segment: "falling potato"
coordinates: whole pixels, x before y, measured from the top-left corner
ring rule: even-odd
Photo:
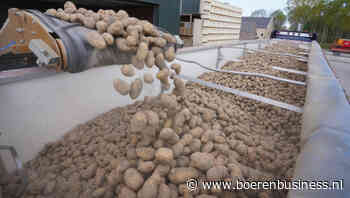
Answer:
[[[131,77],[135,75],[135,71],[133,67],[129,64],[125,64],[127,65],[123,65],[121,68],[121,71],[124,76]]]
[[[135,56],[132,56],[131,61],[132,65],[134,65],[137,69],[142,70],[144,67],[144,61],[137,60],[139,59]]]
[[[114,88],[119,94],[124,96],[129,94],[130,90],[130,85],[125,81],[118,78],[119,79],[114,80],[113,83]]]
[[[174,47],[170,46],[172,47],[170,47],[165,51],[164,55],[167,61],[170,62],[174,60],[176,55]]]
[[[144,74],[144,82],[148,84],[152,84],[154,81],[153,75],[150,73],[148,72]]]
[[[141,42],[139,45],[136,56],[139,61],[144,61],[148,54],[148,46],[145,42]]]
[[[145,63],[147,67],[152,68],[155,63],[155,60],[153,51],[149,51],[147,57],[146,56],[146,61]]]
[[[143,87],[143,83],[141,79],[138,78],[136,79],[132,82],[129,95],[131,99],[135,99],[141,94]]]
[[[177,73],[175,74],[180,74],[181,72],[181,65],[177,63],[173,63],[171,66],[171,70],[172,69]]]

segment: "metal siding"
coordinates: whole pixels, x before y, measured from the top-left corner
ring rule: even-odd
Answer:
[[[177,34],[179,33],[180,23],[180,1],[178,0],[143,0],[138,2],[144,2],[156,4],[158,5],[155,9],[155,14],[159,15],[158,16],[158,25],[173,34]],[[187,1],[189,0],[186,0],[183,2]]]
[[[200,1],[201,0],[182,0],[183,4],[182,11],[183,14],[188,14],[199,13]]]

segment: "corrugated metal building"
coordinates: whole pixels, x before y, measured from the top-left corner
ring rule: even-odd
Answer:
[[[116,10],[123,9],[127,11],[131,15],[142,19],[146,19],[150,21],[154,24],[163,28],[173,34],[178,34],[179,30],[180,18],[180,0],[70,0],[73,2],[79,7],[85,7],[85,8],[97,11],[99,9],[112,9]],[[7,17],[7,11],[9,8],[32,9],[37,9],[41,11],[44,11],[49,8],[62,8],[64,3],[67,0],[46,0],[24,1],[2,0],[0,8],[0,27],[4,23]]]

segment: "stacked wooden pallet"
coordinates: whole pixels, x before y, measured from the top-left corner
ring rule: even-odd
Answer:
[[[225,42],[239,39],[240,28],[241,24],[242,9],[231,5],[226,3],[223,3],[217,0],[201,0],[200,7],[200,11],[202,18],[202,26],[200,32],[199,31],[200,37],[200,42],[203,44],[208,44],[221,42]]]

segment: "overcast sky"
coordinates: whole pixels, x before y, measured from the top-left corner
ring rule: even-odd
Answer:
[[[266,9],[268,12],[269,13],[273,12],[274,10],[281,9],[283,10],[286,6],[287,4],[287,0],[220,0],[224,2],[229,2],[231,5],[239,7],[243,9],[243,16],[250,16],[250,15],[254,10],[259,9]]]

